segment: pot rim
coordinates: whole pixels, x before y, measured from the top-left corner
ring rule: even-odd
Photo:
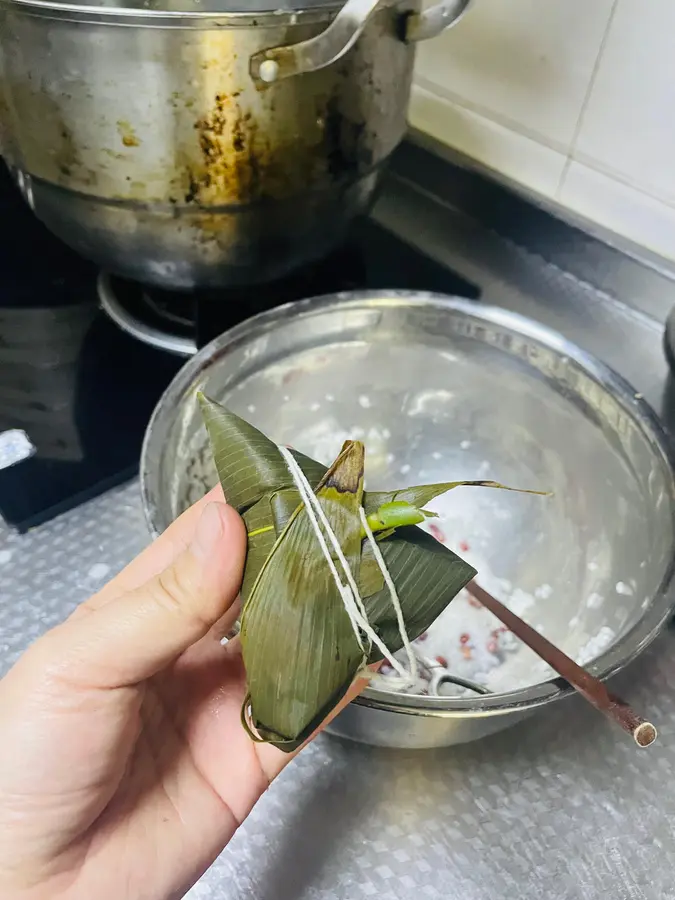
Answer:
[[[230,348],[268,332],[277,324],[292,317],[303,318],[331,308],[357,306],[363,303],[386,305],[417,302],[456,310],[498,325],[513,329],[573,360],[608,390],[634,419],[653,446],[655,454],[670,473],[671,510],[675,520],[675,447],[652,408],[622,376],[558,332],[520,314],[495,306],[477,305],[472,301],[436,292],[394,289],[390,290],[358,290],[315,297],[289,303],[249,318],[220,335],[194,355],[180,370],[157,403],[147,427],[141,452],[140,469],[141,492],[145,518],[151,533],[156,536],[159,532],[154,521],[156,509],[147,483],[151,445],[157,425],[195,381],[199,380],[215,361],[222,358]],[[563,678],[556,678],[506,692],[460,698],[409,695],[367,687],[353,702],[357,705],[397,714],[436,718],[480,718],[534,709],[573,694],[574,690]],[[656,638],[672,614],[675,604],[675,540],[669,564],[653,597],[636,622],[611,646],[584,667],[603,681],[619,672],[640,655]]]
[[[30,16],[55,20],[132,27],[197,28],[284,27],[330,21],[343,4],[327,0],[312,7],[294,9],[240,10],[225,10],[221,11],[197,9],[169,10],[83,4],[53,0],[0,0],[0,8]]]

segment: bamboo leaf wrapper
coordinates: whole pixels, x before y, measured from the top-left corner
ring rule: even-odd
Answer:
[[[362,649],[287,463],[276,444],[249,423],[200,394],[200,402],[218,474],[227,501],[243,516],[249,537],[242,591],[241,641],[248,688],[247,723],[259,738],[290,752],[304,742],[340,700],[364,664],[380,661],[382,652],[364,640]],[[404,488],[388,493],[363,491],[364,447],[359,442],[347,442],[332,466],[328,468],[294,450],[290,451],[307,479],[341,547],[358,586],[368,622],[392,654],[401,649],[403,643],[392,601],[369,542],[363,540],[359,507],[377,524],[379,510],[386,512],[390,503],[408,504],[415,511],[435,497],[462,484],[458,482]],[[415,525],[389,528],[385,514],[377,544],[394,584],[410,641],[422,634],[476,573],[474,568]],[[469,482],[484,487],[504,487],[493,482]]]

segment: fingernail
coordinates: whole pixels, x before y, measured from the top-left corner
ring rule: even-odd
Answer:
[[[191,545],[191,552],[199,558],[206,558],[213,553],[223,535],[222,504],[215,502],[211,502],[205,508],[198,522]]]

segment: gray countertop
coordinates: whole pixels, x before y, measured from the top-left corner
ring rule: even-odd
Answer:
[[[675,631],[667,631],[613,685],[659,725],[660,740],[648,751],[641,750],[576,697],[543,710],[516,728],[467,746],[414,753],[376,749],[322,736],[292,764],[254,810],[229,847],[188,896],[226,900],[359,900],[370,897],[493,900],[500,898],[576,900],[662,900],[675,897],[675,791],[670,785],[675,766]],[[416,241],[481,287],[483,300],[527,314],[560,331],[619,370],[670,421],[670,396],[661,346],[662,316],[675,300],[673,285],[663,275],[631,264],[624,280],[640,301],[615,297],[470,218],[445,202],[440,204],[405,181],[392,180],[376,209],[376,217],[396,231],[415,223]],[[137,554],[148,540],[136,482],[100,497],[21,537],[0,528],[0,646],[5,669],[39,633],[55,624]]]

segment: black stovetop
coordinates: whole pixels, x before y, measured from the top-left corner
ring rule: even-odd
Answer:
[[[157,400],[186,360],[145,344],[120,329],[98,306],[97,269],[68,249],[37,221],[0,163],[0,219],[9,224],[0,243],[0,514],[8,524],[22,532],[136,475],[144,431]],[[427,290],[478,298],[478,289],[367,218],[354,225],[350,243],[325,260],[278,284],[191,295],[152,294],[157,306],[180,311],[181,330],[201,347],[228,328],[264,309],[297,299],[357,288],[381,289],[400,288]],[[117,282],[132,307],[142,292],[137,285]],[[22,454],[21,447],[29,447],[29,455]]]

